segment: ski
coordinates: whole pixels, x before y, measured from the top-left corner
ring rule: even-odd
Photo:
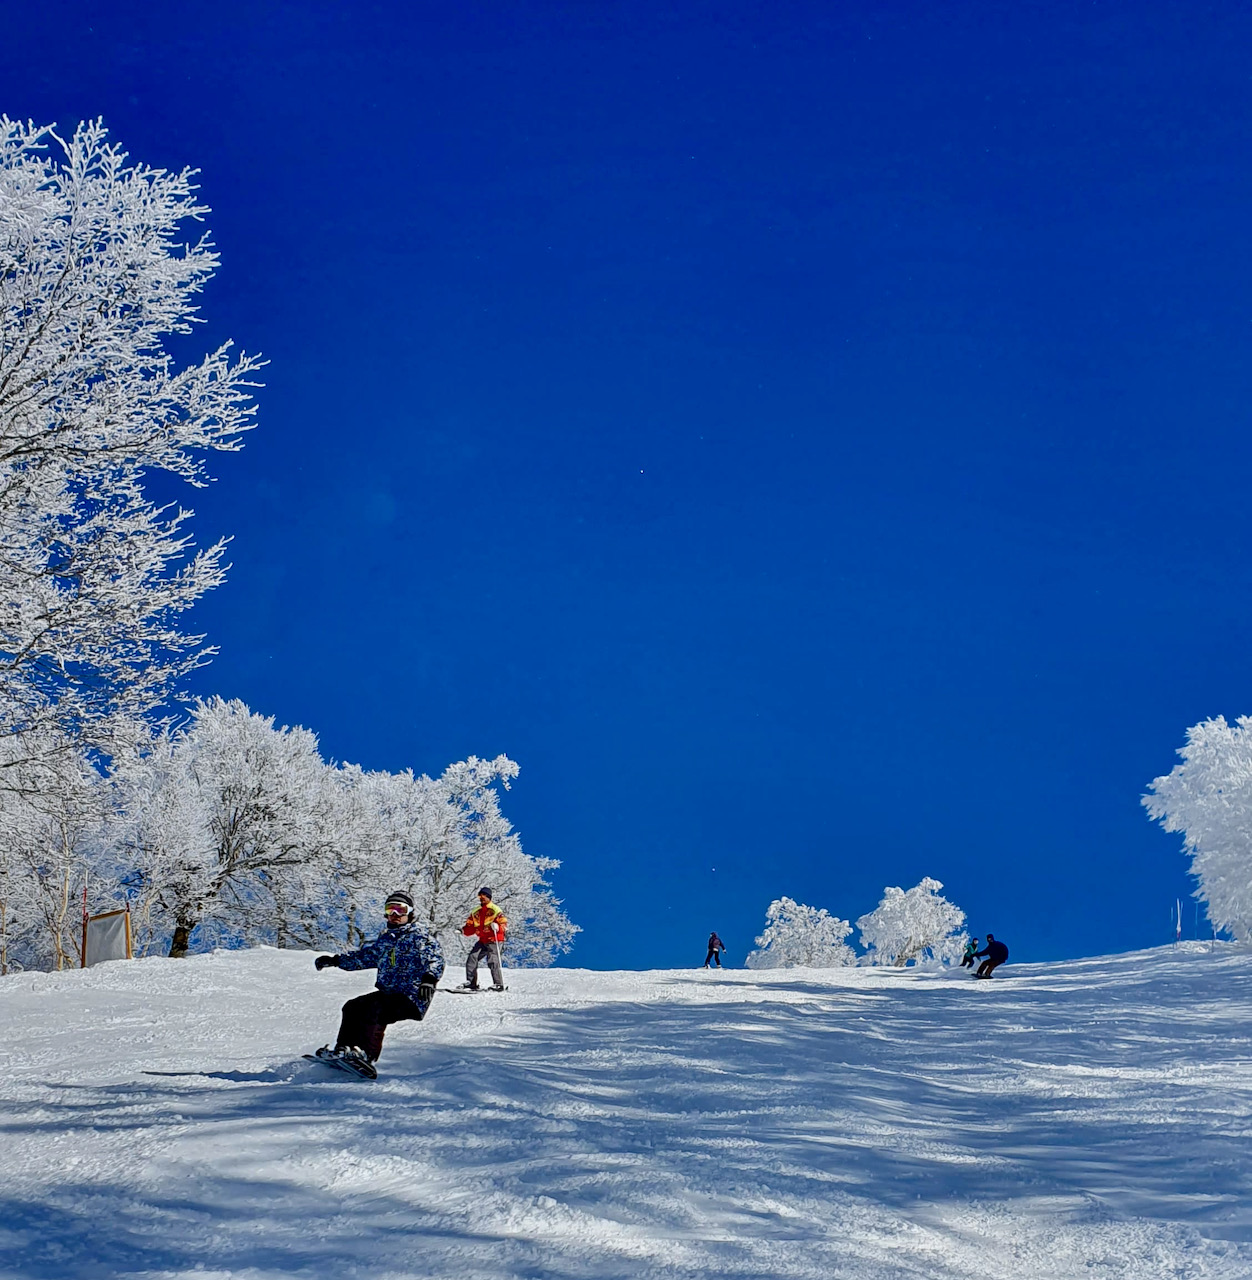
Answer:
[[[358,1062],[331,1054],[319,1054],[303,1054],[305,1059],[325,1065],[361,1079],[376,1080],[377,1072],[371,1064],[364,1062]]]

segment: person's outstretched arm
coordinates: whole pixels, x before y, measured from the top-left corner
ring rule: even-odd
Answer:
[[[345,970],[351,971],[377,967],[380,953],[380,940],[376,940],[364,944],[360,949],[340,954],[335,959],[336,967]]]

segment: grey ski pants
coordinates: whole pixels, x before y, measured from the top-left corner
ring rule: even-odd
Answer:
[[[481,940],[476,941],[466,959],[466,981],[471,985],[477,985],[477,975],[480,962],[486,959],[496,986],[503,986],[503,977],[498,943],[486,943]]]

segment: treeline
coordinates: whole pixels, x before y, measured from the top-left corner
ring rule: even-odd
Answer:
[[[412,893],[419,917],[455,955],[462,941],[459,928],[482,883],[490,883],[510,918],[510,962],[542,966],[567,949],[576,931],[543,879],[557,862],[527,855],[500,809],[499,794],[519,772],[508,757],[453,763],[440,777],[375,771],[324,762],[311,731],[277,726],[240,703],[215,698],[195,704],[186,725],[161,731],[100,771],[83,754],[66,750],[39,761],[37,789],[4,791],[0,808],[0,972],[78,964],[83,891],[94,910],[129,904],[139,952],[184,956],[190,948],[258,944],[345,949],[378,931],[385,892],[402,887]]]

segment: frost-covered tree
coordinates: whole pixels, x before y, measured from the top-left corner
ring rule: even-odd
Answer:
[[[888,886],[877,909],[863,916],[856,922],[862,945],[867,951],[866,962],[872,964],[889,964],[898,967],[931,958],[948,963],[959,957],[965,945],[966,935],[957,932],[965,921],[965,912],[939,895],[943,883],[928,877],[908,891]]]
[[[1191,856],[1191,870],[1198,882],[1195,896],[1203,903],[1214,926],[1228,931],[1242,942],[1252,941],[1252,717],[1240,716],[1232,726],[1221,715],[1188,728],[1186,744],[1178,752],[1183,761],[1168,774],[1154,779],[1142,801],[1151,818],[1160,821],[1166,831],[1183,834],[1183,850]]]
[[[746,959],[747,967],[757,969],[787,968],[800,966],[830,968],[854,965],[856,960],[855,953],[844,941],[853,928],[849,922],[832,916],[825,910],[798,903],[787,896],[772,902],[768,908],[764,933],[755,939],[757,948]]]
[[[577,929],[564,916],[543,879],[547,872],[559,866],[558,860],[524,854],[519,837],[502,813],[496,783],[507,790],[520,768],[503,754],[490,761],[474,757],[450,765],[440,777],[448,834],[429,865],[429,880],[422,897],[431,923],[448,945],[454,940],[463,948],[471,944],[458,931],[469,909],[475,907],[477,889],[487,883],[510,920],[508,952],[511,963],[522,965],[544,964],[568,948]]]
[[[81,960],[81,903],[84,890],[90,888],[92,904],[113,898],[115,889],[102,856],[109,793],[104,779],[82,751],[56,743],[43,743],[39,752],[37,769],[29,761],[14,763],[10,772],[15,786],[0,790],[0,974],[14,968],[65,968]],[[14,739],[0,739],[0,758],[17,747]]]
[[[52,968],[59,970],[81,962],[81,895],[88,887],[98,856],[100,835],[105,819],[103,781],[80,752],[61,758],[62,787],[21,802],[28,818],[23,824],[25,868],[31,880],[32,898],[42,944],[37,949],[46,955]]]
[[[23,742],[0,772],[0,786],[49,743],[94,745],[111,752],[208,652],[199,636],[183,634],[180,616],[224,576],[222,541],[190,557],[186,509],[155,504],[145,491],[145,478],[161,472],[195,486],[205,483],[204,453],[239,448],[239,434],[251,426],[250,390],[259,361],[246,356],[232,362],[227,343],[195,365],[178,369],[162,340],[189,332],[196,315],[195,298],[219,262],[206,233],[184,242],[183,224],[203,220],[191,169],[176,173],[130,163],[99,122],[80,125],[68,140],[47,127],[0,118],[0,614],[0,736]]]
[[[194,929],[215,926],[227,938],[313,944],[320,934],[308,904],[318,901],[330,872],[327,833],[333,830],[327,774],[314,734],[302,728],[276,727],[273,719],[254,714],[243,703],[214,698],[196,703],[188,726],[165,732],[141,755],[117,762],[116,771],[140,926],[152,920],[152,934],[170,936],[170,957],[186,955]]]
[[[412,773],[364,773],[352,765],[340,770],[341,815],[350,810],[352,818],[340,820],[345,835],[338,845],[338,878],[353,921],[374,922],[386,892],[402,886],[413,895],[417,914],[439,938],[449,956],[469,948],[459,929],[484,884],[490,885],[510,920],[508,958],[515,965],[543,965],[567,950],[577,929],[560,909],[544,878],[560,863],[524,853],[518,835],[501,811],[498,786],[507,790],[520,769],[503,754],[490,761],[473,758],[450,765],[438,779]]]

